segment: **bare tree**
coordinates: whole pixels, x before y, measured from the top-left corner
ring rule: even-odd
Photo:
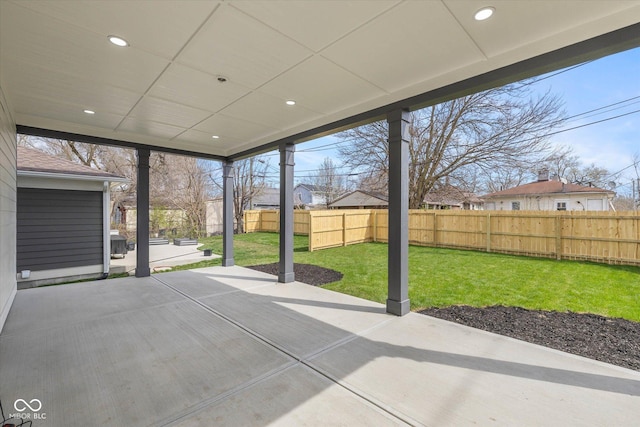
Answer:
[[[327,157],[323,161],[316,173],[310,176],[307,180],[312,185],[316,187],[317,191],[321,192],[323,200],[323,204],[327,205],[339,197],[345,190],[345,176],[339,173],[337,166],[334,164],[332,159]]]
[[[426,195],[438,181],[448,176],[454,176],[465,167],[472,166],[484,172],[494,171],[512,164],[515,160],[522,161],[542,154],[548,147],[546,135],[562,122],[563,113],[559,99],[548,93],[533,99],[529,84],[514,84],[477,93],[410,113],[409,134],[409,208],[419,208]],[[346,131],[338,135],[342,140],[352,142],[341,146],[340,153],[346,165],[364,173],[364,179],[378,191],[385,191],[388,180],[388,161],[387,122],[377,122]]]
[[[52,155],[64,158],[68,160],[80,163],[87,166],[103,169],[101,161],[105,151],[109,149],[108,147],[85,143],[81,143],[69,140],[65,140],[36,137],[32,137],[24,135],[19,135],[18,142],[19,145],[37,149],[48,153]]]
[[[205,223],[205,202],[207,195],[207,175],[200,162],[195,158],[177,156],[159,152],[152,152],[150,158],[150,203],[152,208],[156,208],[153,217],[157,221],[156,227],[168,228],[181,229],[180,233],[195,236],[201,236]],[[135,198],[137,190],[137,159],[135,150],[118,147],[103,146],[72,141],[33,137],[20,135],[18,139],[20,145],[41,150],[50,154],[121,176],[128,178],[128,182],[119,184],[111,193],[114,210],[122,202]],[[168,218],[165,209],[181,210],[184,218],[179,221],[175,218]]]
[[[453,181],[462,185],[460,186],[470,192],[479,193],[489,193],[496,192],[521,185],[529,181],[534,176],[533,165],[535,163],[525,159],[514,159],[509,162],[505,162],[502,166],[491,169],[483,168],[477,168],[473,166],[462,168],[453,175]]]
[[[594,164],[569,170],[566,177],[567,181],[578,185],[603,188],[607,189],[611,187],[615,187],[616,180],[618,179],[618,176],[611,173],[605,168],[597,166]]]
[[[563,178],[572,183],[585,186],[591,186],[603,188],[610,188],[612,183],[619,179],[619,174],[613,174],[605,168],[592,164],[584,167],[578,155],[574,154],[573,148],[567,146],[555,148],[551,153],[543,162],[549,170],[552,177],[559,179]]]
[[[244,211],[252,208],[253,201],[255,197],[259,196],[266,187],[266,178],[267,172],[270,166],[268,159],[264,156],[255,156],[250,158],[234,162],[233,195],[233,202],[234,218],[237,225],[237,233],[244,233]],[[214,188],[217,188],[218,192],[222,190],[221,168],[216,171],[209,171],[208,175]]]
[[[197,158],[162,154],[158,156],[160,160],[154,170],[155,200],[168,200],[174,208],[183,213],[181,228],[182,233],[191,237],[199,237],[205,234],[206,216],[207,180],[207,173]]]
[[[557,147],[543,160],[543,163],[550,173],[550,176],[560,178],[564,178],[568,179],[570,172],[579,169],[581,164],[579,156],[575,154],[572,148],[568,146],[563,146]]]
[[[268,161],[259,156],[235,162],[234,163],[234,213],[237,226],[237,233],[244,233],[244,213],[245,209],[252,208],[253,199],[260,194],[265,187],[265,177],[269,165]]]

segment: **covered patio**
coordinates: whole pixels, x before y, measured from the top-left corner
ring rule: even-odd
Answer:
[[[13,402],[39,400],[42,406],[37,412],[27,409],[19,414],[31,416],[35,426],[100,425],[477,425],[633,425],[640,414],[640,373],[417,314],[398,317],[384,313],[386,306],[296,282],[278,285],[276,277],[240,267],[216,267],[204,269],[19,291],[0,339],[0,386],[5,413],[15,413]]]
[[[631,1],[494,1],[492,21],[475,21],[474,14],[487,3],[473,0],[411,1],[174,1],[152,2],[2,0],[0,4],[0,395],[5,413],[32,417],[35,425],[329,425],[421,424],[426,425],[632,425],[640,414],[640,374],[638,373],[408,312],[408,157],[407,120],[410,111],[640,46],[640,3]],[[137,246],[136,277],[17,291],[16,242],[16,133],[129,148],[137,150],[137,242],[149,240],[149,156],[154,151],[221,161],[223,174],[224,224],[223,267],[150,276],[149,246]],[[382,305],[296,283],[293,269],[293,191],[295,145],[378,119],[389,122],[389,198],[388,301]],[[233,163],[274,149],[280,152],[280,257],[278,278],[233,266]]]

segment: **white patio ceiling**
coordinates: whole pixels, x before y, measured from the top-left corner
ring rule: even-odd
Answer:
[[[473,0],[391,1],[184,1],[24,1],[0,0],[0,80],[18,125],[66,132],[227,157],[314,129],[640,22],[640,2],[611,0],[559,1]],[[474,21],[473,14],[486,4],[495,7],[495,15],[487,21]],[[108,34],[125,38],[131,45],[120,49],[107,41]],[[296,100],[295,106],[285,105],[286,100]],[[96,111],[94,115],[83,113],[85,109]]]

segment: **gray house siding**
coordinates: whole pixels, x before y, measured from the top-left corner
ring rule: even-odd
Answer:
[[[17,160],[16,147],[16,135],[15,124],[4,96],[2,88],[0,86],[0,331],[1,331],[10,309],[17,290],[15,270],[16,256],[16,190],[17,186],[16,179]]]
[[[301,186],[297,186],[294,190],[294,204],[303,204],[308,205],[312,203],[312,195],[310,191],[305,187]]]
[[[17,194],[17,272],[24,270],[36,271],[103,264],[103,224],[102,193],[93,191],[58,190],[30,188],[19,188]]]

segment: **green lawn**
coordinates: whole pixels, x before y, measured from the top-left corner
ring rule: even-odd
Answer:
[[[568,261],[561,261],[475,252],[410,246],[409,251],[409,295],[413,311],[430,306],[440,307],[462,304],[477,306],[498,305],[517,306],[532,309],[585,312],[640,321],[640,268]],[[295,236],[295,262],[319,265],[344,273],[344,280],[324,286],[329,289],[384,303],[387,295],[387,245],[376,243],[361,244],[308,253],[306,236]],[[235,263],[242,266],[278,262],[278,235],[271,233],[254,233],[234,236]],[[221,253],[222,241],[220,237],[201,239],[205,244],[200,248],[210,248],[216,253]],[[189,268],[220,264],[219,259],[186,266]]]

